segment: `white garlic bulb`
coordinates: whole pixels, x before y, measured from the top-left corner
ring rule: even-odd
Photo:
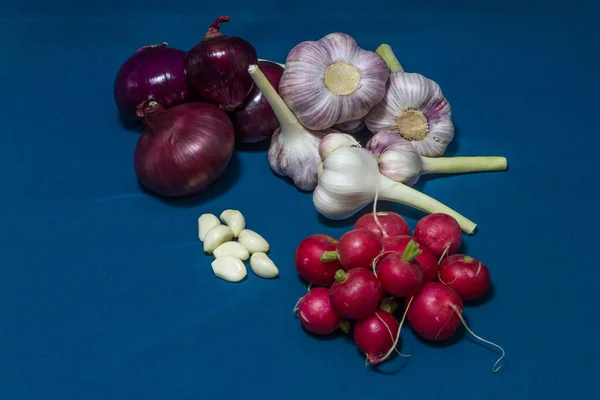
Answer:
[[[349,147],[342,147],[330,153],[322,163],[322,170],[319,178],[319,182],[313,193],[313,203],[318,212],[330,219],[336,220],[345,219],[353,215],[375,200],[376,195],[381,200],[401,203],[428,213],[445,213],[455,218],[465,233],[470,234],[474,232],[476,224],[440,202],[408,186],[390,179],[379,173],[377,161],[375,155],[365,148]]]
[[[412,144],[392,131],[381,131],[372,137],[366,145],[366,149],[370,150],[377,158],[380,173],[385,176],[397,182],[401,182],[407,185],[412,185],[418,181],[421,175],[431,173],[462,173],[492,171],[501,171],[507,169],[507,161],[505,157],[489,156],[461,157],[439,157],[435,158],[420,156]]]
[[[443,155],[448,145],[454,137],[454,126],[452,122],[450,105],[444,96],[440,87],[436,82],[417,73],[405,73],[389,46],[383,45],[376,50],[386,61],[392,72],[389,76],[385,95],[381,102],[372,108],[365,118],[365,122],[369,130],[374,133],[382,131],[392,131],[410,142],[415,148],[420,156],[438,157]]]
[[[389,70],[384,60],[377,53],[361,49],[354,39],[345,33],[330,33],[317,41],[305,41],[295,46],[287,56],[285,69],[279,84],[279,92],[291,110],[302,124],[310,129],[321,130],[346,122],[363,118],[373,106],[380,102],[384,96]]]
[[[268,101],[280,124],[280,128],[275,131],[272,137],[268,155],[269,164],[274,172],[281,176],[289,177],[299,189],[307,191],[314,189],[318,180],[318,172],[320,159],[318,149],[321,138],[330,133],[335,133],[339,131],[332,129],[317,131],[308,129],[303,126],[278,94],[257,65],[250,65],[248,70],[256,85],[263,94],[264,98]]]

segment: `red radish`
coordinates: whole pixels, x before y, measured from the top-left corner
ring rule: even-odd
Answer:
[[[331,305],[336,313],[344,318],[355,319],[359,319],[364,318],[374,313],[377,309],[383,298],[385,293],[379,281],[371,271],[363,268],[356,268],[346,272],[340,269],[335,275],[336,281],[329,290],[330,294]]]
[[[438,260],[425,245],[415,238],[405,235],[403,236],[390,236],[381,239],[384,247],[384,252],[393,252],[402,253],[405,251],[406,247],[411,240],[414,240],[419,246],[421,253],[417,255],[416,260],[423,270],[424,278],[424,282],[436,281],[438,274]]]
[[[342,267],[339,261],[335,258],[322,262],[321,257],[324,252],[335,251],[338,243],[336,239],[324,234],[314,234],[301,241],[295,253],[295,266],[300,276],[311,284],[328,287],[335,281],[335,273]]]
[[[427,246],[435,256],[439,259],[457,252],[461,244],[462,234],[460,226],[456,220],[448,214],[437,213],[426,216],[417,222],[414,232],[414,237]]]
[[[395,341],[399,331],[399,324],[395,317],[389,312],[381,309],[377,311],[373,314],[356,322],[354,329],[354,340],[358,349],[367,356],[368,362],[373,365],[377,365],[385,360],[384,356],[389,352],[395,344]]]
[[[411,240],[406,247],[403,253],[394,253],[386,255],[378,262],[376,270],[377,277],[385,291],[394,296],[403,297],[410,297],[418,293],[424,285],[424,277],[423,270],[414,259],[420,252],[417,242]]]
[[[439,270],[439,281],[455,290],[463,300],[476,300],[482,297],[488,289],[490,284],[490,273],[486,266],[474,258],[460,254],[455,254],[445,259],[440,265]]]
[[[377,220],[374,218],[375,214],[371,212],[360,217],[354,225],[354,229],[365,229],[371,231],[379,237],[403,235],[410,235],[410,230],[409,225],[403,217],[396,213],[390,212],[376,212]]]
[[[339,327],[342,320],[339,315],[335,313],[330,302],[329,290],[325,288],[314,288],[307,293],[299,302],[297,310],[300,321],[303,327],[314,334],[321,335],[327,335],[332,333]]]
[[[328,251],[323,254],[322,259],[324,261],[338,258],[342,266],[346,271],[356,268],[362,268],[371,269],[373,260],[383,252],[383,245],[378,236],[368,230],[360,229],[356,229],[347,232],[340,238],[337,247],[337,251]]]
[[[462,313],[463,309],[463,303],[461,298],[453,289],[438,282],[427,282],[420,292],[414,297],[407,313],[407,318],[416,333],[424,339],[432,341],[441,341],[449,338],[455,333],[461,322],[459,316],[455,310]]]
[[[427,282],[419,294],[414,297],[406,299],[406,315],[409,322],[417,334],[427,340],[436,341],[441,341],[449,338],[455,333],[461,323],[470,334],[482,342],[495,347],[501,351],[501,357],[494,363],[492,371],[495,373],[503,367],[498,365],[505,355],[504,349],[500,346],[477,335],[469,328],[463,316],[463,303],[459,295],[450,287],[437,282]]]

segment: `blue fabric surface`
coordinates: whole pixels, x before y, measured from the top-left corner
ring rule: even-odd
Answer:
[[[522,2],[434,1],[419,3],[405,1],[357,3],[307,0],[297,3],[255,1],[206,6],[190,0],[161,1],[47,2],[28,0],[3,5],[0,14],[0,73],[2,80],[0,135],[0,180],[2,184],[0,242],[0,399],[240,399],[255,396],[265,399],[478,399],[599,398],[597,327],[600,321],[597,310],[599,197],[596,153],[600,144],[597,114],[600,62],[597,51],[600,35],[593,2]],[[271,173],[264,151],[237,152],[224,177],[207,193],[194,201],[164,201],[140,191],[131,161],[137,133],[120,124],[112,95],[113,79],[121,63],[142,45],[167,41],[172,47],[190,49],[218,14],[232,17],[223,32],[252,41],[261,57],[282,62],[293,45],[339,30],[353,35],[362,47],[374,49],[382,42],[390,43],[407,70],[419,72],[439,82],[452,107],[458,134],[448,154],[507,156],[511,170],[505,173],[477,174],[424,180],[417,187],[469,216],[479,224],[479,233],[465,239],[468,253],[485,262],[491,271],[495,291],[487,303],[465,309],[469,324],[477,333],[502,345],[507,351],[505,366],[497,375],[490,372],[497,354],[462,335],[445,346],[433,346],[417,339],[409,327],[403,331],[402,351],[413,355],[412,359],[395,358],[378,372],[364,366],[364,359],[347,339],[319,340],[304,333],[291,310],[304,289],[293,268],[293,252],[301,239],[319,231],[339,237],[355,220],[331,223],[317,216],[309,196]],[[242,209],[250,226],[272,242],[271,256],[282,270],[279,280],[262,280],[250,273],[247,282],[232,285],[215,278],[197,237],[196,217],[205,212],[217,213],[226,208]],[[385,205],[406,214],[412,227],[421,214]]]

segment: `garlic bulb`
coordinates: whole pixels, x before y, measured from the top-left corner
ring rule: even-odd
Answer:
[[[390,179],[379,173],[377,161],[375,155],[365,148],[343,147],[331,152],[322,163],[322,170],[319,178],[319,182],[313,193],[313,203],[318,212],[330,219],[337,220],[348,218],[356,213],[375,200],[376,196],[381,200],[401,203],[428,213],[445,213],[455,218],[465,233],[472,234],[476,228],[476,224],[438,201],[408,186]]]
[[[329,133],[337,133],[337,130],[329,129],[322,131],[309,130],[303,126],[278,94],[257,65],[250,65],[248,70],[255,83],[269,103],[280,123],[280,127],[273,134],[268,154],[269,165],[277,175],[289,177],[299,189],[309,191],[317,185],[320,159],[318,149],[321,138]]]
[[[330,153],[339,148],[344,147],[361,147],[360,143],[352,136],[348,134],[342,133],[331,133],[322,138],[318,149],[321,160],[324,160]]]
[[[365,118],[365,122],[369,130],[374,133],[386,130],[395,132],[412,144],[420,155],[431,157],[437,157],[443,155],[447,146],[452,140],[454,136],[454,126],[451,119],[451,108],[437,83],[417,73],[410,73],[402,72],[402,68],[387,45],[388,51],[382,51],[380,46],[379,52],[388,64],[392,72],[389,77],[384,98],[381,102],[372,108]]]
[[[421,175],[431,173],[462,173],[492,171],[501,171],[507,169],[507,161],[505,157],[486,156],[468,157],[443,157],[433,158],[420,156],[414,146],[408,141],[399,136],[394,131],[381,131],[372,137],[367,144],[366,149],[370,150],[377,158],[380,173],[393,180],[408,185],[412,185],[418,181]]]
[[[377,53],[363,50],[352,37],[343,33],[331,33],[316,41],[305,41],[295,46],[287,56],[285,69],[279,84],[279,93],[300,122],[309,129],[322,130],[349,121],[363,118],[373,106],[381,101],[385,93],[386,82],[389,75],[389,70],[385,62]]]

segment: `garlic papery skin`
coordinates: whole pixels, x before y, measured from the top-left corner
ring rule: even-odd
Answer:
[[[373,136],[366,145],[366,149],[374,153],[378,160],[379,172],[383,175],[397,182],[401,182],[411,186],[417,182],[421,175],[431,173],[462,173],[492,171],[501,171],[507,169],[507,161],[505,157],[487,156],[463,157],[439,157],[433,158],[420,156],[410,142],[400,137],[392,131],[382,131]]]
[[[321,139],[318,150],[321,160],[324,160],[330,153],[339,148],[344,147],[361,147],[360,143],[351,135],[344,133],[333,133],[327,135]]]
[[[334,125],[333,128],[338,130],[344,132],[351,134],[355,134],[361,132],[365,129],[366,125],[363,118],[355,120],[351,120],[341,123]]]
[[[465,233],[472,234],[475,230],[476,224],[440,202],[408,186],[390,179],[379,173],[376,156],[365,148],[343,147],[332,152],[323,162],[322,172],[319,178],[319,182],[313,193],[313,203],[318,212],[327,218],[334,220],[344,219],[353,215],[375,200],[376,196],[381,200],[401,203],[428,213],[445,213],[455,218]]]
[[[320,141],[326,134],[339,132],[337,130],[329,129],[322,131],[309,130],[301,124],[270,83],[257,65],[250,65],[248,70],[255,83],[273,110],[281,126],[272,135],[268,156],[269,163],[273,171],[280,176],[289,177],[300,190],[309,191],[313,190],[317,183],[320,158],[318,150]]]
[[[388,63],[392,72],[389,77],[385,95],[381,102],[372,108],[365,118],[365,122],[369,130],[374,133],[386,130],[395,132],[410,142],[421,156],[438,157],[443,155],[448,145],[454,137],[454,126],[451,119],[451,108],[440,87],[436,82],[419,74],[397,71],[399,63],[387,60],[393,56],[391,50],[386,53],[381,52]]]
[[[279,84],[279,92],[288,106],[302,124],[310,129],[321,130],[332,127],[333,125],[363,118],[369,110],[383,99],[386,89],[386,82],[389,75],[389,70],[384,60],[377,53],[360,48],[354,39],[347,34],[336,32],[327,35],[316,41],[306,41],[298,44],[287,55],[285,68]]]

